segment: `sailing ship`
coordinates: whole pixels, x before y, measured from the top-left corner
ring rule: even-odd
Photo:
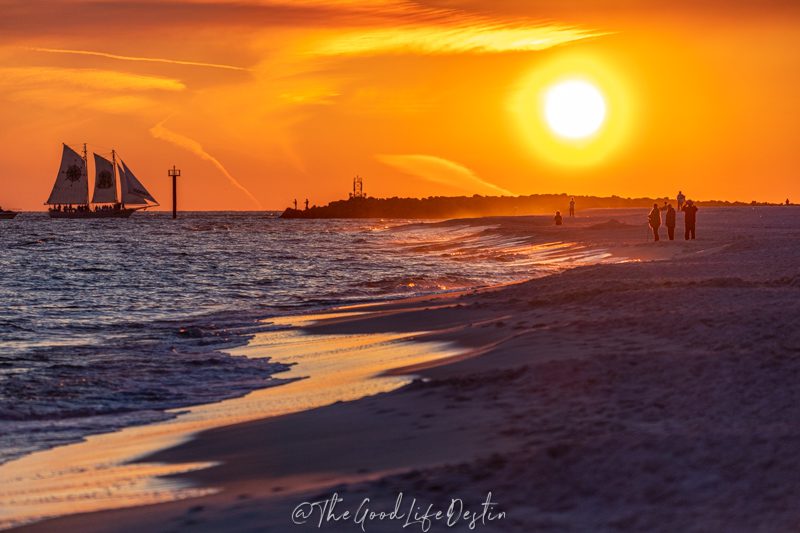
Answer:
[[[88,160],[86,143],[81,154],[63,143],[63,152],[59,171],[46,205],[50,205],[49,212],[51,218],[129,218],[135,211],[159,205],[122,159],[118,159],[116,151],[112,150],[110,159],[93,152],[94,159],[95,175],[92,199],[89,201]]]

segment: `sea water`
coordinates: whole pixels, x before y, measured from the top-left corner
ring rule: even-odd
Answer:
[[[137,213],[131,219],[51,220],[43,213],[25,213],[0,225],[0,463],[39,449],[79,440],[84,436],[171,417],[164,410],[221,400],[280,383],[285,366],[279,361],[231,356],[219,350],[243,343],[260,327],[259,319],[338,305],[503,283],[532,277],[539,261],[525,238],[492,233],[491,226],[409,224],[405,221],[357,220],[286,220],[254,213],[183,213],[177,221],[162,213]]]

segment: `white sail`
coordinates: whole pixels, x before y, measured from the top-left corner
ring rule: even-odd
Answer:
[[[95,163],[95,183],[92,203],[113,203],[117,202],[117,186],[113,163],[107,159],[95,153],[94,155]]]
[[[122,160],[121,162],[122,167],[119,168],[120,174],[122,203],[128,205],[145,205],[149,202],[158,203]]]
[[[87,204],[89,199],[88,180],[85,162],[81,155],[76,152],[64,143],[61,163],[57,177],[51,193],[46,203],[51,205],[60,204],[69,204],[80,205]]]

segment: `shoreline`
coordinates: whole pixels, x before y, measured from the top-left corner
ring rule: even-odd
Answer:
[[[211,464],[203,461],[186,465],[159,465],[125,466],[130,462],[139,462],[137,458],[151,451],[178,445],[206,428],[236,424],[242,420],[279,415],[300,410],[296,408],[269,414],[270,408],[263,409],[262,415],[254,416],[247,407],[237,415],[235,406],[228,411],[228,405],[246,404],[250,396],[271,395],[271,388],[280,388],[279,396],[286,385],[279,382],[295,379],[284,371],[271,376],[272,385],[237,397],[217,402],[167,410],[170,419],[152,424],[130,426],[114,432],[89,435],[82,441],[42,450],[0,466],[0,479],[31,479],[39,463],[83,464],[82,470],[92,472],[106,484],[117,485],[122,480],[131,487],[111,497],[120,500],[112,504],[99,502],[92,492],[102,492],[102,486],[75,479],[71,472],[52,472],[47,475],[60,483],[82,487],[78,500],[82,500],[83,507],[70,504],[69,513],[79,509],[94,511],[108,507],[142,505],[194,495],[196,489],[189,484],[175,486],[159,481],[163,477],[204,468]],[[335,308],[308,310],[298,315],[285,315],[262,320],[261,334],[256,331],[255,337],[266,335],[275,327],[307,332],[296,323],[319,317],[335,327],[338,313],[379,313],[384,321],[420,302],[447,301],[469,294],[473,295],[500,290],[525,281],[516,281],[491,286],[445,291],[396,299],[381,299],[366,303],[345,304]],[[452,340],[438,340],[447,332],[438,330],[432,335],[435,339],[427,345],[424,339],[428,336],[417,323],[404,332],[416,345],[416,350],[425,352],[427,346],[433,346],[432,354],[423,361],[404,360],[376,371],[376,378],[409,381],[407,374],[436,364],[436,350],[442,350],[449,362],[470,355],[472,348],[458,348],[457,353],[445,346],[456,342]],[[528,253],[531,248],[535,257],[559,271],[564,269],[563,261],[584,262],[587,254],[578,243],[540,243],[535,239],[520,247]],[[269,351],[267,355],[256,353],[255,359],[266,358],[275,365],[293,364],[294,354]],[[256,350],[252,340],[220,350],[229,354],[250,357]],[[32,504],[36,508],[36,498],[44,497],[50,489],[33,484],[22,491]],[[479,220],[463,222],[461,226],[492,230],[498,229]],[[98,455],[119,466],[99,466],[97,460],[87,458]],[[60,515],[66,511],[63,506],[49,502],[53,514]],[[0,491],[0,501],[14,499],[15,491],[7,492]],[[374,337],[383,333],[376,330],[365,334]],[[137,494],[150,492],[157,494],[141,498]],[[6,518],[0,513],[0,523],[16,518]],[[542,270],[538,276],[547,276],[552,274]],[[598,252],[590,251],[588,256],[593,259]],[[207,413],[192,417],[193,412]],[[56,502],[66,496],[57,496]],[[276,345],[285,340],[278,338]]]
[[[470,348],[482,352],[471,358],[458,353],[444,365],[421,364],[400,369],[424,377],[395,391],[297,413],[209,430],[182,444],[150,455],[146,461],[164,463],[214,462],[217,466],[176,476],[191,479],[196,485],[223,487],[219,493],[160,505],[64,517],[24,527],[19,531],[48,531],[64,527],[90,531],[107,531],[109,521],[115,523],[114,531],[154,530],[168,523],[179,529],[218,531],[223,520],[234,520],[238,528],[286,524],[296,496],[333,486],[352,496],[407,485],[434,499],[442,496],[441,479],[466,486],[483,484],[469,472],[484,470],[488,479],[495,479],[495,471],[524,467],[513,459],[525,441],[558,463],[573,452],[558,450],[564,435],[553,439],[541,430],[520,430],[518,406],[534,367],[555,375],[557,382],[571,379],[560,370],[565,366],[587,373],[600,363],[591,357],[593,353],[618,373],[626,368],[628,357],[620,354],[610,358],[608,348],[620,342],[593,323],[606,322],[588,312],[605,304],[604,295],[617,293],[641,303],[640,292],[672,289],[675,283],[688,292],[727,287],[757,290],[757,281],[740,284],[734,276],[708,278],[685,269],[686,260],[725,275],[730,265],[718,265],[720,256],[742,254],[730,239],[674,244],[683,261],[636,262],[580,268],[513,286],[463,294],[374,304],[372,314],[351,315],[304,326],[305,334],[329,338],[333,335],[373,335],[391,330],[395,334],[418,332],[421,323],[431,331],[425,339],[435,343],[458,342],[461,349]],[[630,350],[652,333],[633,324]],[[611,311],[627,316],[631,310],[611,300]],[[576,328],[576,319],[582,329],[575,339],[565,335],[565,329]],[[786,267],[786,261],[757,274],[762,277]],[[568,426],[554,431],[567,432],[569,442],[578,438]],[[485,441],[487,428],[497,429],[496,438]],[[600,343],[587,342],[586,331],[600,337]],[[543,397],[552,408],[559,399],[549,394]],[[364,453],[364,448],[381,451],[375,459]],[[576,390],[578,400],[586,401],[587,391]],[[497,487],[509,484],[506,472]],[[582,409],[591,411],[592,403],[582,403]],[[490,400],[485,404],[475,401],[479,396]],[[622,424],[612,416],[607,424]],[[611,321],[604,328],[618,329]],[[381,432],[370,429],[378,422]],[[645,273],[657,270],[657,278]]]
[[[258,339],[264,337],[269,345],[283,344],[290,371],[274,375],[272,379],[283,383],[253,391],[247,395],[217,402],[168,411],[174,418],[153,424],[127,427],[119,431],[89,436],[84,441],[37,452],[5,464],[0,469],[0,500],[14,505],[17,518],[0,512],[0,522],[35,519],[35,515],[25,518],[25,512],[61,515],[81,510],[88,512],[108,508],[144,505],[215,492],[214,488],[196,488],[191,484],[164,477],[214,466],[214,460],[171,465],[145,459],[155,451],[169,448],[191,440],[199,433],[208,429],[291,413],[397,388],[402,377],[388,377],[366,381],[367,361],[348,361],[351,365],[334,365],[333,374],[341,374],[338,381],[328,382],[323,390],[309,390],[309,384],[316,386],[326,371],[326,349],[297,349],[298,337],[305,343],[312,339],[301,333],[297,325],[301,320],[313,320],[317,315],[279,317],[268,322],[278,328],[268,328],[244,346],[229,350],[233,356],[261,350]],[[427,353],[449,355],[450,351],[444,344],[421,341],[408,343],[416,334],[364,335],[341,339],[335,349],[349,350],[351,345],[357,345],[369,354],[385,354],[389,356],[428,357]],[[273,355],[255,354],[255,358],[268,357],[274,360]]]
[[[454,238],[444,244],[450,247],[449,254],[437,247],[442,229],[416,231],[398,226],[399,232],[394,234],[390,225],[365,225],[362,230],[376,235],[372,243],[389,240],[389,246],[399,245],[410,250],[403,255],[415,256],[423,267],[437,263],[444,275],[431,279],[422,274],[402,271],[393,277],[391,266],[368,278],[363,290],[337,290],[317,292],[295,303],[281,299],[271,307],[264,307],[264,298],[251,300],[250,306],[234,306],[229,299],[227,310],[209,305],[206,313],[152,313],[153,321],[141,314],[134,320],[116,317],[106,329],[115,333],[117,338],[102,339],[102,333],[73,352],[69,348],[58,349],[64,336],[72,334],[69,328],[34,336],[33,323],[17,329],[28,332],[10,350],[23,366],[31,349],[24,344],[54,348],[30,361],[34,368],[22,381],[6,386],[6,399],[14,397],[15,386],[25,394],[43,389],[43,401],[32,399],[28,405],[30,422],[11,402],[0,406],[0,412],[11,412],[11,419],[0,441],[3,455],[0,463],[38,451],[82,441],[85,437],[159,421],[173,416],[167,412],[241,396],[270,384],[248,376],[258,366],[264,378],[278,372],[279,365],[260,361],[238,362],[222,353],[227,348],[247,342],[253,333],[264,328],[262,321],[265,317],[315,313],[334,306],[397,300],[418,294],[451,292],[478,284],[493,285],[497,279],[478,281],[465,263],[449,257],[459,255],[458,246],[464,242],[467,253],[504,255],[517,262],[515,245],[493,239],[485,242],[481,235],[482,228],[467,225],[455,233],[467,241]],[[137,358],[137,343],[142,344],[147,358],[156,365],[167,359],[172,364],[162,381],[152,373],[145,373],[125,387],[113,369],[114,363],[122,370],[129,359]],[[85,401],[80,395],[71,398],[70,393],[88,379],[109,382],[106,403]],[[115,385],[133,392],[140,391],[147,399],[126,401],[125,396],[114,395]],[[61,372],[36,372],[40,366],[64,359]],[[182,383],[180,376],[199,375],[208,388],[192,391],[193,385],[188,377]],[[519,279],[517,270],[501,267],[500,278]],[[269,276],[256,276],[255,287],[273,283]],[[84,387],[86,396],[102,396],[103,389]],[[206,221],[192,228],[205,232],[214,228],[213,224]],[[28,233],[20,243],[49,243],[49,238],[27,240]],[[173,387],[160,393],[161,381],[167,382]],[[240,369],[240,382],[235,384],[233,373]],[[431,251],[416,251],[431,244]],[[43,435],[41,427],[53,428]],[[82,362],[72,366],[72,358]],[[175,371],[182,364],[185,372]],[[214,372],[221,377],[214,382]]]

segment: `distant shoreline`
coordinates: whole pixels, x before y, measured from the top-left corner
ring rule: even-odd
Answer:
[[[511,197],[485,196],[457,197],[435,196],[424,198],[380,198],[368,197],[359,199],[337,200],[323,206],[311,205],[308,210],[290,208],[257,210],[253,209],[197,209],[179,210],[179,215],[216,214],[264,215],[268,218],[303,219],[362,219],[366,218],[387,219],[417,219],[422,220],[464,218],[476,218],[490,216],[552,215],[556,210],[568,212],[569,195],[563,194],[542,194]],[[666,201],[675,204],[675,198],[636,198],[581,196],[575,196],[577,212],[593,209],[634,208],[651,208],[653,203],[662,204]],[[786,203],[758,201],[694,200],[695,204],[702,207],[786,207]],[[171,215],[170,209],[149,209],[137,214],[137,218],[147,215]],[[14,212],[23,216],[48,214],[46,209],[37,210],[14,208]],[[447,207],[444,211],[431,208],[427,211],[414,206],[431,207],[438,203]],[[490,204],[496,202],[494,207],[485,205],[479,209],[471,211],[464,208],[471,205]],[[403,205],[402,212],[396,212],[390,207],[393,203]],[[361,201],[364,205],[356,206]],[[798,204],[790,203],[792,207]]]
[[[675,198],[659,197],[624,198],[617,196],[602,197],[592,196],[572,196],[563,194],[542,194],[523,196],[475,196],[412,198],[390,198],[356,197],[332,202],[324,206],[312,206],[305,209],[286,208],[280,217],[286,219],[336,219],[359,218],[408,219],[442,219],[554,214],[558,210],[564,216],[568,215],[570,199],[574,197],[576,213],[590,209],[607,208],[649,208],[655,203],[662,206],[664,202],[676,203]],[[699,206],[706,207],[783,206],[783,203],[706,200],[694,202]]]

